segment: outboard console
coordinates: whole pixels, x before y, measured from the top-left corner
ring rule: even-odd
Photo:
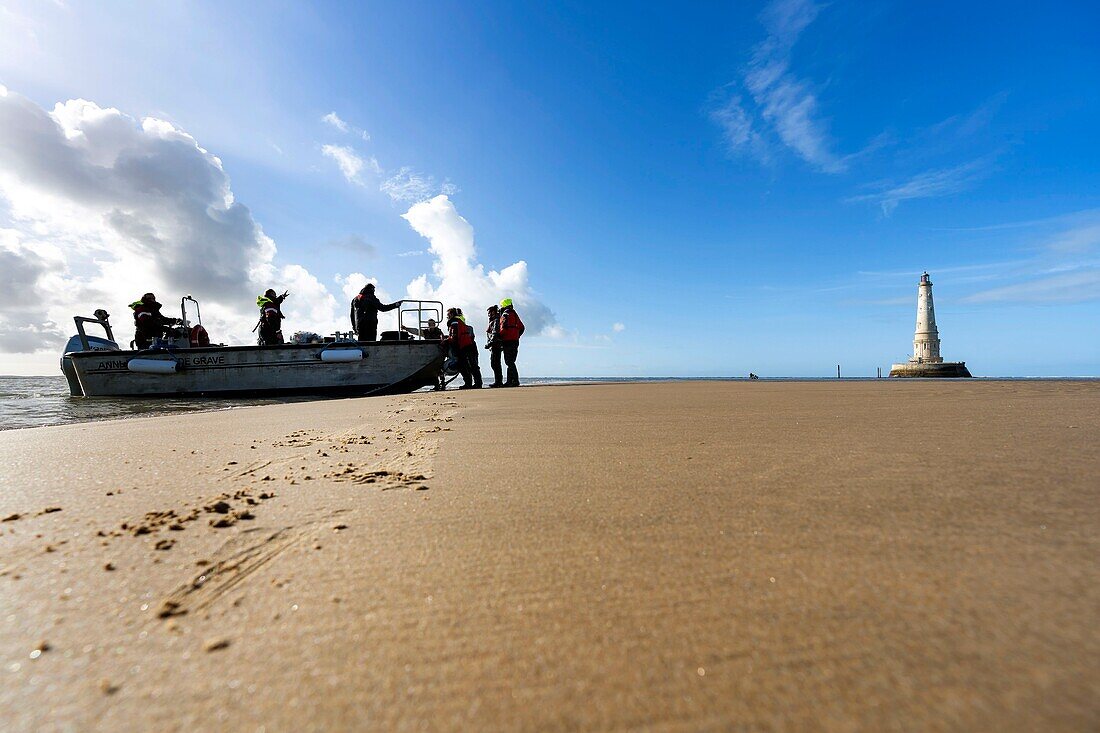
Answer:
[[[66,378],[72,396],[84,396],[83,390],[80,385],[69,354],[74,352],[89,351],[120,351],[119,347],[114,338],[113,333],[109,320],[109,313],[103,309],[97,309],[91,318],[78,316],[74,317],[77,333],[70,338],[66,345],[60,360],[61,369]],[[84,326],[87,322],[100,325],[105,330],[106,338],[86,335]]]

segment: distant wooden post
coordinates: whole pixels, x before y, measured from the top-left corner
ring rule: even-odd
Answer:
[[[837,368],[837,378],[840,379],[841,377],[841,367],[838,363]]]

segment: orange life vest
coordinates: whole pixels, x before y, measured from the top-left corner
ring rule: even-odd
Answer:
[[[449,323],[449,335],[456,349],[461,350],[473,346],[475,342],[473,328],[456,319]]]
[[[516,312],[510,307],[503,310],[500,315],[500,323],[499,334],[502,341],[509,342],[513,342],[519,340],[524,331],[524,325]]]

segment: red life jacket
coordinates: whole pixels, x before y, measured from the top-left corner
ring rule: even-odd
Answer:
[[[525,329],[523,324],[517,313],[510,307],[502,311],[500,315],[500,324],[499,333],[501,341],[510,342],[514,342],[519,340]]]
[[[132,306],[134,313],[134,321],[136,326],[142,325],[142,320],[150,318],[153,314],[152,309],[142,304]]]
[[[455,346],[459,350],[475,345],[473,328],[462,322],[456,319],[449,324],[449,335]]]

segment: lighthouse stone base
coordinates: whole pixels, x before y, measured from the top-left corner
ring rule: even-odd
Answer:
[[[971,374],[963,362],[941,362],[937,363],[921,362],[911,362],[892,365],[889,376],[893,378],[972,378]]]

